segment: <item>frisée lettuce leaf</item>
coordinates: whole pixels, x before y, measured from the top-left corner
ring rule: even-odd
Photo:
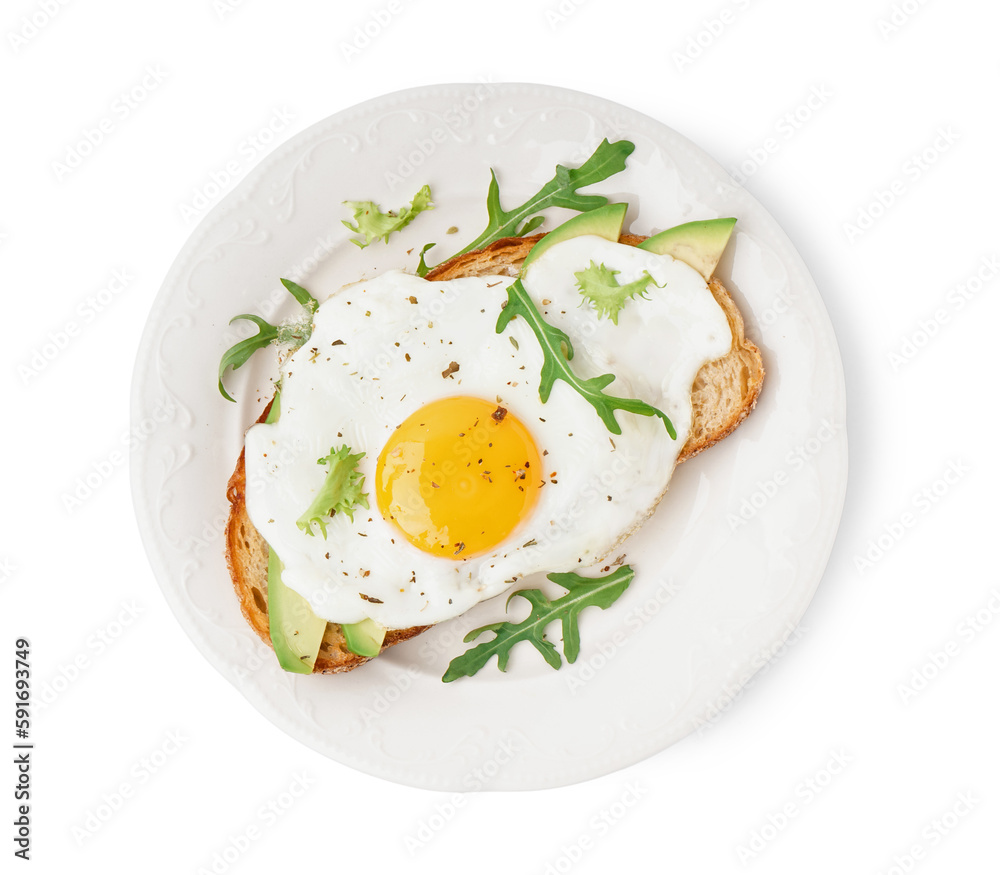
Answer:
[[[592,260],[587,268],[574,274],[583,298],[593,304],[598,318],[610,318],[613,324],[618,325],[618,314],[628,301],[636,296],[646,298],[646,290],[650,283],[654,282],[652,276],[646,271],[637,279],[624,285],[620,285],[616,277],[621,272],[608,268],[603,263],[598,265]]]
[[[353,522],[354,507],[360,506],[369,509],[368,495],[362,491],[365,477],[356,470],[357,464],[366,453],[351,454],[349,446],[344,445],[338,451],[332,447],[329,455],[317,460],[317,464],[328,466],[326,480],[307,509],[296,522],[297,527],[310,535],[316,535],[312,525],[317,524],[325,540],[327,534],[326,525],[330,517],[336,513],[343,513]]]
[[[351,242],[363,249],[380,238],[386,243],[390,235],[408,225],[422,211],[433,209],[429,185],[424,185],[413,198],[409,206],[405,206],[396,211],[382,212],[379,206],[371,201],[343,201],[351,209],[354,223],[343,219],[343,224],[351,231],[361,235],[361,238],[351,238]]]

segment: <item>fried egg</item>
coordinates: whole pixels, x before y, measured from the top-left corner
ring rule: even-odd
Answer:
[[[574,346],[573,370],[583,379],[613,372],[607,394],[644,400],[669,415],[678,435],[672,439],[660,419],[617,410],[621,434],[611,435],[593,407],[569,385],[557,379],[545,404],[539,400],[539,382],[544,360],[540,344],[524,319],[515,317],[500,335],[495,329],[512,277],[482,277],[431,282],[396,270],[343,288],[318,307],[310,340],[281,364],[281,411],[277,422],[254,425],[246,435],[247,509],[252,522],[284,563],[283,582],[306,598],[320,618],[347,624],[370,618],[391,629],[441,622],[503,592],[526,575],[583,569],[598,562],[646,518],[664,492],[691,425],[690,387],[702,364],[728,353],[733,339],[725,316],[700,274],[680,261],[588,235],[558,243],[532,262],[521,281],[547,322],[566,332]],[[325,533],[304,531],[296,523],[326,481],[326,468],[318,462],[342,445],[364,455],[358,463],[369,505],[328,519]],[[582,297],[574,274],[593,262],[620,272],[617,280],[625,285],[648,271],[655,285],[623,306],[615,325]]]

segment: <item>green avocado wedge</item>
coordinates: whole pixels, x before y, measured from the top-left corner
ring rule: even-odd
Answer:
[[[546,234],[532,248],[522,264],[521,271],[522,276],[532,262],[555,244],[581,235],[596,235],[617,243],[619,238],[629,204],[608,204],[573,217]]]
[[[280,388],[276,388],[270,407],[264,420],[265,424],[270,424],[276,422],[280,415]]]
[[[326,627],[326,621],[315,614],[306,599],[297,592],[284,585],[281,578],[283,566],[274,550],[269,550],[268,567],[268,611],[271,642],[280,665],[286,671],[305,674],[312,674]]]
[[[670,255],[696,269],[706,280],[710,279],[724,251],[736,222],[736,218],[721,218],[717,219],[691,222],[670,228],[648,238],[639,244],[639,248],[659,254]]]
[[[275,551],[269,548],[268,563],[268,614],[270,639],[279,663],[286,671],[305,674],[312,674],[327,622],[315,615],[306,599],[283,584],[281,577],[283,566]],[[280,415],[280,390],[276,389],[271,406],[265,419],[266,424],[276,422]]]
[[[387,629],[372,619],[365,619],[356,623],[346,624],[341,624],[348,649],[359,656],[368,657],[375,657],[380,653]]]

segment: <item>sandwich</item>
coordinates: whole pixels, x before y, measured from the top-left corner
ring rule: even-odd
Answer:
[[[728,217],[687,223],[647,237],[622,232],[627,205],[602,202],[546,234],[515,234],[490,240],[418,275],[395,270],[343,287],[320,305],[301,285],[283,281],[305,310],[296,350],[282,359],[275,392],[248,433],[227,487],[230,511],[225,540],[229,571],[244,618],[288,671],[333,674],[359,667],[385,650],[512,588],[530,575],[544,573],[569,591],[564,604],[518,589],[533,605],[534,629],[499,623],[471,632],[466,641],[492,631],[494,648],[481,644],[475,657],[453,662],[445,681],[476,672],[494,652],[503,670],[510,645],[528,637],[554,667],[560,661],[540,619],[561,617],[567,662],[580,651],[574,616],[587,604],[607,608],[632,579],[633,569],[621,565],[623,547],[664,496],[673,469],[729,435],[754,408],[765,375],[760,350],[745,337],[743,317],[714,271],[737,221]],[[245,346],[220,366],[220,381],[226,365],[240,366],[253,349]]]

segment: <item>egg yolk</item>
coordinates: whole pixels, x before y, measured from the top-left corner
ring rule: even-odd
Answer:
[[[439,399],[417,410],[396,429],[380,453],[376,468],[376,495],[379,511],[414,545],[431,554],[460,560],[489,550],[503,541],[530,513],[538,498],[541,475],[540,455],[528,430],[503,406],[473,397],[462,396]]]

